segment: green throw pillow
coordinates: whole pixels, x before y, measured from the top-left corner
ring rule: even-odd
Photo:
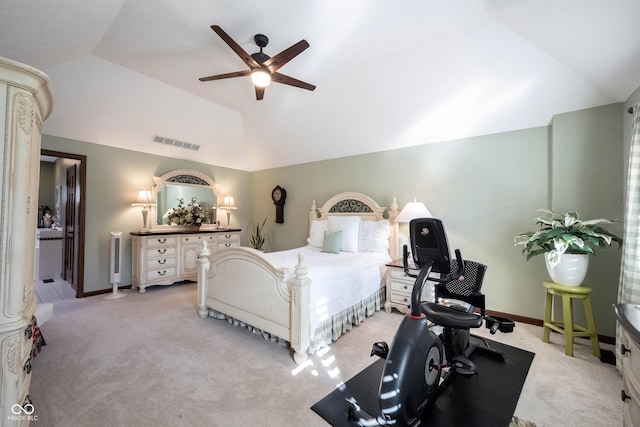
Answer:
[[[339,254],[340,250],[341,243],[342,231],[337,231],[333,232],[325,231],[324,234],[322,252],[325,252]]]

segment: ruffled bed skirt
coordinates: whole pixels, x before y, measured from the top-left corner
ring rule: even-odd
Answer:
[[[320,324],[310,338],[310,345],[308,351],[311,354],[335,341],[342,335],[361,323],[368,317],[372,316],[376,312],[381,310],[384,305],[386,293],[384,286],[367,298],[340,312]],[[209,316],[219,319],[225,320],[229,323],[241,327],[246,328],[253,333],[262,335],[265,340],[269,340],[284,346],[289,346],[289,342],[286,340],[254,327],[251,325],[228,316],[223,313],[210,309]]]

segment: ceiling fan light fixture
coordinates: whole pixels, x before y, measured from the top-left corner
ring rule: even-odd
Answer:
[[[262,68],[255,68],[251,73],[251,79],[254,85],[258,87],[265,87],[269,85],[271,81],[271,74],[266,70]]]

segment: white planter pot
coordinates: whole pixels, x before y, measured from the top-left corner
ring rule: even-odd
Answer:
[[[548,259],[548,254],[545,254],[545,262],[550,276],[554,283],[569,286],[580,286],[583,282],[587,272],[589,260],[589,255],[585,254],[566,254],[566,253],[561,256],[560,263],[554,267],[551,266]]]

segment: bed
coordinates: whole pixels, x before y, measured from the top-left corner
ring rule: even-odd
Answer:
[[[385,209],[368,196],[353,192],[335,194],[319,209],[314,200],[309,213],[309,235],[307,246],[280,252],[264,253],[248,247],[231,248],[212,254],[206,244],[202,246],[198,262],[198,313],[203,318],[208,316],[226,320],[237,325],[245,326],[269,339],[286,343],[291,346],[295,363],[305,363],[309,354],[337,339],[343,333],[380,309],[384,304],[385,266],[396,253],[397,229],[394,220],[398,213],[395,197],[388,213],[388,219],[384,218]]]

